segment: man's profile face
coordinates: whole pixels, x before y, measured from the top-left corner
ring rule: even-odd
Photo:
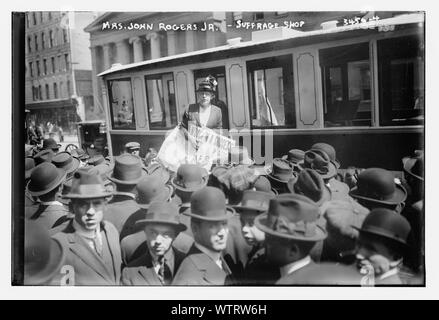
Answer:
[[[103,213],[106,207],[106,202],[105,198],[97,198],[93,199],[76,199],[72,200],[72,205],[75,216],[75,220],[82,226],[86,229],[91,231],[96,229],[102,220],[103,218]]]
[[[374,269],[376,274],[382,274],[390,269],[390,263],[394,260],[393,257],[392,251],[386,246],[384,242],[379,240],[379,238],[375,237],[371,237],[360,233],[359,239],[357,241],[356,252],[357,264],[359,268],[366,265],[371,265]]]
[[[227,238],[229,230],[227,219],[222,221],[201,221],[193,232],[196,241],[205,247],[212,250],[216,252],[220,252],[226,248]]]
[[[156,257],[164,256],[166,252],[170,249],[173,242],[177,235],[175,228],[169,225],[165,224],[148,224],[145,228],[145,232],[147,240],[147,245],[151,254]]]
[[[254,220],[257,214],[253,211],[244,209],[240,215],[241,224],[242,226],[241,231],[244,238],[247,243],[252,246],[262,242],[265,240],[265,233],[257,228],[254,224]]]

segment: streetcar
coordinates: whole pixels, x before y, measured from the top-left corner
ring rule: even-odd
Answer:
[[[258,164],[264,164],[258,154],[272,151],[274,157],[280,157],[293,148],[307,150],[314,142],[326,142],[334,146],[342,166],[381,167],[391,170],[401,170],[401,159],[424,147],[424,88],[425,58],[424,49],[425,13],[409,13],[382,20],[343,26],[334,25],[313,31],[302,31],[280,28],[252,32],[252,41],[232,39],[222,46],[124,65],[118,64],[99,74],[104,84],[104,102],[107,120],[107,138],[111,155],[120,155],[126,142],[137,141],[141,146],[141,157],[149,147],[159,150],[167,132],[180,122],[185,109],[189,104],[196,103],[196,89],[199,82],[211,74],[218,82],[216,98],[222,103],[223,128],[239,131],[238,145],[249,139],[254,142],[249,150]]]

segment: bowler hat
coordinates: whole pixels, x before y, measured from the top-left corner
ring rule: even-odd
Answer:
[[[51,191],[57,187],[62,183],[66,176],[66,172],[62,169],[57,168],[53,163],[44,162],[35,167],[32,172],[30,177],[30,181],[28,185],[28,189],[29,193],[33,196],[40,196],[45,194]]]
[[[59,149],[61,146],[61,144],[59,144],[52,138],[48,138],[43,140],[43,145],[42,149],[44,150],[46,149],[59,150]]]
[[[146,175],[146,171],[142,167],[141,159],[138,156],[130,154],[123,154],[115,158],[115,163],[114,168],[112,172],[107,174],[108,178],[112,181],[117,184],[126,185],[135,185],[143,179]]]
[[[291,165],[295,166],[299,164],[298,163],[303,161],[305,152],[299,149],[292,149],[288,151],[288,154],[283,156],[282,159],[289,161]]]
[[[319,207],[313,201],[306,197],[300,195],[290,194],[282,194],[270,200],[268,213],[259,215],[255,219],[255,223],[256,227],[267,234],[280,238],[291,240],[316,242],[325,239],[327,235],[326,231],[316,223],[319,216]]]
[[[331,161],[332,162],[333,162],[337,169],[340,168],[340,163],[336,158],[336,152],[334,147],[333,146],[326,143],[315,143],[311,148],[310,150],[318,151],[322,151],[326,153],[329,157]]]
[[[202,80],[198,85],[196,92],[208,92],[215,93],[215,86],[211,79],[205,78],[207,79]]]
[[[188,228],[184,224],[180,222],[179,215],[179,210],[178,206],[171,202],[153,201],[149,206],[144,218],[137,221],[136,220],[136,224],[164,224],[173,226],[178,232],[184,231]]]
[[[136,187],[138,196],[137,202],[140,208],[148,209],[151,202],[156,201],[166,202],[171,198],[173,191],[172,187],[163,183],[163,182],[159,176],[147,176],[139,182]]]
[[[230,150],[229,155],[231,163],[245,165],[252,165],[256,162],[250,158],[248,153],[248,149],[244,146],[234,146],[230,148]]]
[[[51,162],[54,155],[55,155],[53,151],[54,150],[48,149],[41,151],[34,156],[35,164],[38,165],[44,162]]]
[[[25,178],[26,180],[29,179],[33,169],[34,169],[35,165],[35,162],[33,158],[31,157],[26,157],[25,160]]]
[[[372,234],[380,236],[397,242],[406,245],[407,241],[411,228],[409,222],[401,215],[391,210],[383,208],[374,208],[365,219],[361,227],[352,226],[357,229],[362,233]]]
[[[425,156],[421,155],[420,156],[412,157],[405,157],[402,159],[404,171],[409,175],[421,181],[424,181],[424,157]]]
[[[76,158],[80,160],[85,160],[90,158],[90,156],[81,148],[76,148],[78,149],[74,149],[71,151],[71,155]]]
[[[321,205],[325,202],[331,200],[331,192],[324,182],[322,177],[314,170],[306,168],[302,170],[297,177],[292,178],[288,183],[288,188],[291,193],[303,195],[309,198],[314,201],[317,205]]]
[[[289,180],[293,177],[293,171],[292,167],[288,161],[280,158],[275,158],[274,160],[273,158],[272,168],[271,172],[268,174],[268,178],[277,182],[281,182],[282,183],[287,184]]]
[[[271,187],[271,183],[270,182],[266,177],[261,175],[255,180],[254,185],[254,189],[257,191],[259,191],[271,193],[275,195],[279,195],[278,194],[277,190]]]
[[[184,214],[196,219],[210,221],[221,221],[226,220],[232,217],[235,212],[233,208],[226,206],[226,199],[224,193],[220,189],[213,187],[208,186],[194,192],[191,196],[191,205],[190,210],[187,210]]]
[[[387,205],[397,205],[406,200],[407,192],[402,185],[395,183],[394,177],[392,173],[384,169],[378,168],[369,168],[360,173],[358,177],[357,185],[351,190],[349,194],[356,199],[364,200]]]
[[[80,162],[77,158],[72,157],[69,152],[63,152],[56,154],[52,159],[52,163],[57,167],[66,171],[68,177],[79,168]]]
[[[177,174],[175,178],[171,182],[171,183],[175,189],[186,192],[194,192],[206,186],[207,182],[207,178],[204,173],[201,167],[197,165],[193,164],[181,164],[177,170]]]
[[[62,197],[68,199],[87,199],[102,198],[111,197],[112,193],[107,190],[101,178],[98,174],[90,173],[85,169],[81,169],[74,173],[70,192]]]
[[[87,163],[90,165],[95,166],[105,163],[105,159],[102,154],[101,156],[99,153],[99,155],[95,155],[91,157],[89,157],[88,161],[87,159]]]
[[[335,177],[337,174],[337,169],[335,165],[331,160],[328,155],[324,152],[319,150],[310,150],[305,153],[305,155],[303,163],[300,163],[299,166],[302,169],[309,168],[314,170],[321,175],[323,179],[329,179]]]
[[[25,223],[25,230],[24,245],[25,249],[24,256],[24,285],[47,285],[50,280],[57,274],[64,263],[66,255],[64,248],[57,239],[51,238],[48,230],[42,225],[36,221],[26,220]]]
[[[136,142],[129,142],[125,144],[125,150],[139,150],[140,148],[140,143]]]
[[[260,213],[267,211],[269,206],[269,202],[274,196],[273,194],[265,192],[250,190],[245,190],[243,193],[242,199],[240,204],[232,206],[238,214],[243,210],[249,210],[259,214]]]

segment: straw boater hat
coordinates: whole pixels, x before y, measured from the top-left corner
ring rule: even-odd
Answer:
[[[325,202],[331,200],[331,191],[324,182],[322,177],[315,171],[311,169],[303,169],[298,176],[291,179],[288,183],[288,188],[291,193],[303,195],[309,198],[315,202],[319,206]]]
[[[185,192],[194,192],[206,186],[207,182],[207,176],[205,176],[204,172],[200,166],[193,164],[183,164],[178,168],[176,177],[171,181],[172,186],[177,190]]]
[[[184,231],[188,228],[184,224],[180,222],[179,215],[179,208],[174,203],[168,202],[155,201],[150,204],[148,209],[143,219],[136,221],[136,225],[162,224],[169,225],[175,228],[176,232],[180,232]]]
[[[110,180],[117,184],[126,185],[135,185],[143,179],[147,175],[146,171],[142,167],[142,165],[140,157],[130,154],[123,154],[115,158],[114,169],[109,173],[107,175]]]
[[[232,208],[226,205],[226,199],[224,193],[220,189],[213,187],[208,186],[194,192],[191,197],[191,205],[190,210],[187,210],[184,214],[196,219],[207,221],[220,221],[227,220],[234,216],[235,210]]]
[[[30,176],[30,181],[27,187],[29,194],[33,196],[40,196],[48,193],[53,190],[61,184],[64,180],[66,176],[66,172],[62,169],[57,168],[56,166],[48,162],[44,162],[34,168]]]
[[[112,193],[108,191],[105,187],[103,182],[100,176],[96,174],[91,174],[85,169],[81,169],[74,173],[72,181],[71,189],[69,193],[63,196],[63,198],[70,199],[83,199],[106,198],[111,197]]]
[[[166,202],[171,198],[173,192],[173,188],[167,184],[163,183],[162,179],[158,176],[147,176],[139,182],[136,187],[137,188],[138,198],[137,202],[139,207],[147,210],[151,203],[155,201]]]
[[[291,194],[282,194],[270,200],[268,212],[260,215],[255,218],[255,223],[256,227],[267,234],[281,239],[302,241],[315,242],[325,239],[327,235],[326,231],[316,223],[320,213],[318,206],[311,200],[303,196]]]

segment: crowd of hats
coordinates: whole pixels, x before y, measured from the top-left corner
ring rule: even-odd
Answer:
[[[138,224],[159,223],[174,225],[180,232],[187,228],[179,220],[178,208],[184,203],[190,203],[190,208],[184,214],[194,219],[217,221],[229,219],[233,215],[254,212],[256,226],[267,235],[287,240],[310,242],[324,241],[339,254],[355,247],[355,239],[362,233],[372,234],[406,245],[411,227],[401,212],[411,194],[391,172],[382,168],[368,168],[355,175],[355,184],[346,185],[335,149],[327,143],[316,143],[307,150],[291,149],[286,155],[272,160],[264,174],[260,173],[245,147],[234,147],[229,154],[229,164],[213,167],[210,173],[195,164],[183,164],[174,174],[155,161],[145,168],[140,157],[130,153],[140,149],[139,143],[134,142],[126,145],[127,152],[112,159],[105,159],[102,155],[89,156],[82,148],[75,149],[71,152],[59,152],[59,145],[52,139],[45,139],[41,150],[25,159],[26,192],[36,199],[63,184],[62,197],[66,202],[76,198],[108,198],[114,195],[114,185],[136,185],[136,201],[145,214]],[[424,178],[423,154],[418,152],[415,156],[404,158],[401,169],[407,177],[422,182]],[[37,243],[42,231],[29,225],[30,235],[26,242],[33,241],[28,250],[41,251],[43,256],[47,256],[48,247],[58,248],[56,242]],[[49,266],[37,259],[25,256],[31,263],[25,265],[33,275],[33,269],[40,269],[47,273]],[[53,255],[60,257],[63,253],[57,249]],[[211,84],[205,82],[206,88]]]

